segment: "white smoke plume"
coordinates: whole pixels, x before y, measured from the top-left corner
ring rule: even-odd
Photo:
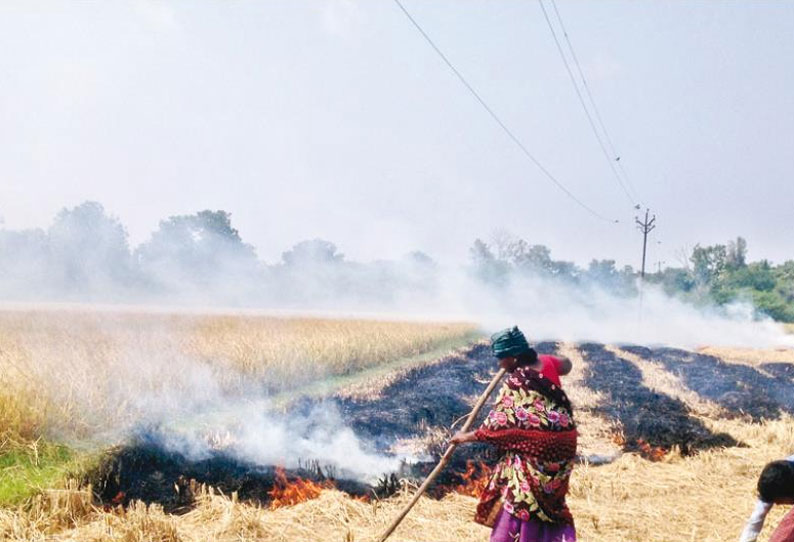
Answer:
[[[794,347],[794,336],[786,333],[781,325],[767,317],[759,316],[749,302],[738,302],[723,307],[711,306],[699,308],[667,295],[656,285],[644,285],[641,296],[631,297],[618,296],[594,283],[583,288],[540,277],[517,277],[506,289],[497,291],[479,286],[466,276],[458,276],[461,295],[448,291],[448,299],[457,299],[458,315],[479,322],[484,329],[493,330],[517,324],[538,340],[587,341],[607,343],[659,344],[689,348],[705,345],[756,347]],[[444,284],[455,284],[452,279]]]
[[[667,295],[658,286],[633,284],[642,294],[632,296],[594,280],[577,283],[535,273],[504,272],[498,284],[466,267],[441,265],[422,253],[412,253],[400,259],[363,264],[346,260],[331,242],[316,240],[300,243],[285,253],[281,262],[269,266],[257,261],[253,248],[244,244],[230,224],[228,214],[218,212],[176,217],[163,224],[149,245],[129,252],[123,228],[94,204],[62,215],[48,232],[0,232],[8,272],[0,278],[0,308],[26,310],[41,302],[71,303],[93,312],[97,301],[107,304],[90,323],[102,338],[96,345],[75,344],[76,327],[67,317],[59,328],[32,330],[22,371],[55,406],[53,431],[64,440],[89,441],[102,445],[125,440],[144,428],[155,428],[165,446],[198,459],[219,448],[252,463],[296,466],[299,461],[316,460],[357,476],[370,478],[395,469],[401,458],[379,456],[368,443],[360,440],[331,405],[323,404],[304,413],[277,413],[262,385],[229,366],[186,353],[171,339],[181,325],[167,319],[168,312],[250,314],[311,314],[325,316],[423,320],[463,320],[477,323],[485,333],[518,324],[532,340],[592,341],[606,343],[664,344],[672,346],[727,345],[758,347],[794,347],[794,337],[772,320],[759,316],[749,303],[697,307]],[[126,311],[156,313],[143,334],[112,314]]]

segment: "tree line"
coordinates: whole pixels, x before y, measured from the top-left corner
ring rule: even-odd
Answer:
[[[712,305],[725,305],[735,302],[751,302],[758,313],[782,322],[794,322],[794,259],[775,266],[767,260],[747,262],[747,242],[743,237],[739,237],[724,244],[702,246],[698,244],[688,253],[683,253],[682,266],[659,268],[656,272],[646,273],[645,282],[660,286],[667,294],[699,306]],[[480,281],[505,289],[517,277],[538,275],[579,288],[598,287],[620,296],[636,296],[639,292],[639,272],[628,265],[618,268],[614,260],[606,259],[601,260],[593,259],[585,269],[572,263],[552,259],[550,250],[543,245],[532,245],[520,238],[501,237],[489,244],[477,239],[470,250],[473,273]]]
[[[446,279],[436,261],[417,250],[396,259],[362,263],[347,260],[334,243],[321,239],[303,240],[282,253],[279,261],[268,264],[259,260],[254,247],[244,242],[226,210],[204,210],[193,214],[172,216],[161,221],[149,239],[138,247],[130,247],[126,228],[97,202],[85,202],[75,207],[59,211],[48,229],[0,230],[0,298],[10,300],[200,302],[255,306],[261,305],[335,307],[343,300],[346,307],[358,305],[365,307],[435,299]],[[794,259],[775,266],[766,260],[747,262],[747,242],[741,236],[723,245],[696,246],[682,257],[682,265],[646,273],[646,282],[662,288],[667,294],[697,305],[723,305],[736,301],[751,301],[759,312],[781,321],[794,322]],[[505,295],[517,280],[541,280],[580,290],[597,289],[621,298],[639,295],[639,273],[629,265],[618,267],[613,259],[594,259],[585,267],[553,258],[550,248],[501,233],[488,242],[477,238],[469,249],[469,260],[462,272],[472,283]]]
[[[683,267],[667,268],[647,277],[649,281],[661,285],[668,294],[676,295],[697,304],[714,303],[721,305],[736,301],[751,301],[758,311],[779,321],[794,322],[794,259],[775,266],[766,260],[747,262],[747,242],[741,236],[727,243],[705,246],[695,245]]]
[[[173,216],[161,221],[149,239],[135,248],[130,247],[127,231],[117,218],[109,215],[100,203],[89,201],[58,213],[48,229],[0,230],[0,297],[7,300],[108,301],[185,301],[257,306],[266,303],[324,306],[342,297],[351,304],[389,301],[401,291],[423,292],[433,283],[432,271],[436,265],[428,255],[417,251],[407,254],[395,261],[382,261],[365,264],[348,261],[332,242],[320,239],[303,240],[282,254],[280,261],[269,265],[259,260],[253,246],[245,243],[232,225],[230,212],[205,210],[193,214]]]

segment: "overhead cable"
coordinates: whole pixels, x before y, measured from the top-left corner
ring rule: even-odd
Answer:
[[[582,81],[583,86],[591,104],[597,120],[610,150],[611,156],[617,164],[629,189],[633,192],[634,196],[638,197],[637,191],[627,174],[620,159],[620,155],[617,151],[610,136],[591,91],[577,56],[573,47],[566,28],[557,7],[556,0],[551,0],[552,5],[570,52]]]
[[[451,62],[403,5],[399,0],[393,0],[421,35],[473,96],[477,101],[530,161],[553,183],[571,199],[593,216],[601,220],[616,223],[620,221],[608,218],[599,213],[579,199],[533,156],[526,147],[507,126]]]
[[[623,180],[615,167],[615,163],[619,162],[615,157],[610,155],[592,117],[577,83],[553,26],[542,0],[537,0],[540,6],[557,48],[568,74],[570,78],[579,101],[584,111],[591,128],[606,159],[619,185],[626,196],[633,206],[638,205],[629,192]]]

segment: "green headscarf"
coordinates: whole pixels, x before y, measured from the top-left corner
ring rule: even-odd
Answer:
[[[530,347],[523,333],[519,330],[517,326],[494,333],[491,337],[491,347],[494,355],[500,359],[507,357],[514,357],[530,351]]]

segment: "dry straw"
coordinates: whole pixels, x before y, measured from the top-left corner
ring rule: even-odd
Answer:
[[[407,361],[421,354],[461,346],[477,333],[470,323],[421,323],[330,319],[73,312],[30,312],[0,312],[0,445],[4,434],[31,440],[46,432],[77,439],[111,429],[135,419],[141,406],[134,403],[142,396],[177,397],[194,395],[188,378],[203,374],[220,393],[233,394],[291,389],[320,379],[356,373],[362,370]]]
[[[753,486],[761,465],[794,450],[794,419],[785,419],[750,425],[737,420],[710,421],[715,430],[728,431],[748,447],[715,450],[688,457],[671,454],[663,462],[653,463],[627,453],[610,465],[600,466],[579,465],[574,472],[569,500],[581,540],[595,542],[678,541],[721,542],[736,539],[754,504]],[[364,503],[333,490],[325,490],[318,499],[273,511],[238,503],[235,498],[204,488],[193,511],[180,516],[166,516],[160,508],[137,505],[126,511],[119,509],[108,511],[72,504],[68,499],[52,500],[31,518],[24,511],[0,512],[0,538],[15,542],[24,540],[143,541],[249,541],[290,542],[305,540],[336,542],[369,542],[375,539],[410,498],[408,491],[387,500]],[[471,522],[476,499],[454,494],[438,501],[423,497],[390,539],[399,542],[471,542],[488,540],[488,529]],[[785,510],[780,506],[770,514],[769,525],[776,523]],[[768,528],[760,540],[768,540]]]
[[[370,355],[381,364],[386,354],[370,345],[352,349],[350,358],[339,357],[355,338],[364,335],[380,342],[389,340],[389,326],[357,324],[338,340],[340,322],[329,322],[311,335],[312,322],[300,323],[283,351],[273,345],[289,323],[264,320],[160,316],[161,323],[142,317],[112,317],[110,323],[86,317],[49,317],[21,314],[0,316],[0,406],[5,433],[36,438],[44,423],[58,418],[62,427],[78,432],[97,422],[68,418],[87,404],[107,409],[107,392],[114,376],[120,345],[153,352],[165,344],[175,352],[252,375],[291,374],[306,358],[327,359],[332,375],[361,369]],[[711,431],[731,434],[743,446],[705,451],[685,458],[674,451],[655,464],[628,453],[607,465],[579,465],[574,471],[569,501],[581,540],[591,542],[724,542],[736,539],[754,504],[754,484],[763,464],[794,452],[794,420],[789,417],[758,423],[721,417],[719,408],[695,395],[659,365],[620,354],[640,369],[646,386],[681,399]],[[90,501],[90,491],[72,486],[46,492],[18,509],[0,509],[0,540],[12,542],[31,541],[143,542],[148,541],[293,542],[297,541],[372,542],[410,498],[408,490],[387,500],[364,503],[328,489],[315,500],[272,511],[238,502],[236,498],[203,488],[193,511],[177,516],[166,515],[161,508],[138,503],[125,510],[99,508]],[[488,529],[472,523],[476,499],[451,494],[439,501],[423,497],[390,539],[396,542],[480,542],[488,539]],[[577,408],[584,453],[615,449],[611,439],[616,429],[594,414],[601,397],[583,385],[584,361],[572,345],[562,347],[578,367],[565,384]],[[89,382],[94,387],[62,404],[51,401],[47,371],[60,366],[63,390],[84,390]],[[409,355],[412,349],[403,342],[415,329],[396,326],[393,345],[400,355]],[[307,332],[322,344],[306,342],[288,362],[269,362],[305,339]],[[460,336],[464,329],[437,327],[437,337]],[[772,525],[785,513],[785,507],[775,507],[767,522]],[[755,364],[749,352],[734,355],[733,362]],[[168,338],[156,333],[162,323],[169,324]],[[771,528],[766,529],[759,542],[767,541]]]

